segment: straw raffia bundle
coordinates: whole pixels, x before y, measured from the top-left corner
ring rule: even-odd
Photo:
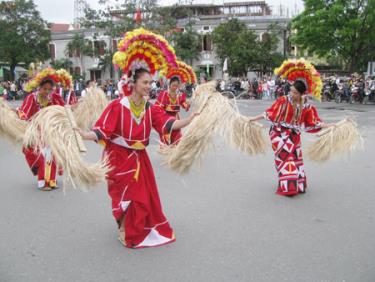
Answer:
[[[109,103],[104,92],[99,88],[95,87],[91,87],[87,92],[86,96],[81,99],[78,104],[74,109],[74,114],[76,122],[78,127],[84,130],[88,130],[92,128],[92,127],[96,121],[100,116]]]
[[[352,151],[362,142],[362,138],[360,133],[357,128],[357,125],[352,119],[348,118],[339,122],[333,126],[318,133],[319,139],[312,144],[312,145],[308,147],[307,152],[308,157],[313,161],[322,162],[326,161],[335,156],[342,155],[346,154]]]
[[[218,126],[218,130],[219,134],[223,137],[226,143],[232,147],[250,155],[262,154],[266,152],[267,145],[266,140],[263,134],[262,130],[263,126],[257,122],[250,122],[249,118],[242,115],[236,110],[234,108],[230,101],[227,98],[220,95],[220,112],[221,118],[220,123]]]
[[[212,141],[219,118],[219,117],[216,113],[217,111],[214,106],[214,103],[209,103],[213,96],[198,95],[195,100],[197,108],[200,110],[201,114],[194,119],[181,139],[177,146],[163,147],[163,153],[166,157],[166,162],[169,168],[181,174],[185,174],[188,173],[191,167],[195,162],[200,160],[204,153],[208,151],[213,142]]]
[[[65,108],[60,106],[49,106],[39,111],[30,122],[27,128],[24,139],[24,145],[34,147],[36,151],[39,151],[47,145],[49,146],[58,166],[62,168],[74,186],[76,182],[87,187],[94,186],[103,181],[104,181],[107,170],[105,161],[100,162],[93,164],[89,164],[82,159],[78,146],[74,130],[68,117]]]
[[[14,112],[8,104],[0,98],[0,136],[5,138],[14,143],[22,143],[23,138],[26,130],[27,122],[19,118],[16,112]]]
[[[215,133],[219,133],[230,145],[252,155],[265,152],[266,143],[261,132],[261,127],[258,123],[249,122],[249,120],[238,113],[230,103],[228,99],[224,97],[219,93],[215,91],[215,83],[211,82],[197,88],[194,97],[194,101],[195,107],[200,114],[192,122],[187,129],[177,146],[163,148],[163,153],[166,157],[166,164],[173,170],[181,174],[188,173],[192,165],[197,161],[199,161],[212,144]]]

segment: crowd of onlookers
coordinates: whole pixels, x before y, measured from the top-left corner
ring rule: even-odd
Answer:
[[[223,80],[218,81],[217,90],[224,93],[230,93],[235,97],[239,96],[240,97],[258,99],[274,99],[285,94],[289,93],[290,89],[290,84],[286,80],[270,77],[265,77],[261,78],[255,78],[251,79],[243,78],[242,79],[238,78],[234,80],[227,81]]]
[[[23,80],[20,79],[16,81],[8,81],[0,82],[0,97],[3,97],[4,99],[11,100],[15,100],[23,97],[24,95],[23,89],[26,82],[27,81]]]
[[[250,79],[244,78],[230,79],[229,81],[219,80],[216,89],[224,94],[240,98],[261,99],[276,99],[281,96],[286,95],[290,92],[291,85],[287,80],[274,77],[263,77],[261,78],[256,78]],[[334,100],[337,95],[340,94],[342,89],[346,89],[347,100],[349,101],[349,96],[353,94],[358,96],[357,100],[362,101],[367,95],[370,101],[375,100],[374,96],[375,90],[375,76],[369,76],[365,77],[355,74],[345,77],[331,76],[323,78],[322,96],[323,100]]]
[[[247,78],[239,78],[226,80],[219,80],[216,89],[224,94],[239,98],[260,99],[276,99],[281,96],[288,94],[291,86],[289,82],[284,79],[268,76],[249,79]],[[338,94],[343,95],[340,97],[349,101],[349,97],[354,95],[356,100],[363,101],[367,94],[369,101],[375,100],[375,76],[364,77],[353,73],[353,75],[340,77],[334,75],[323,77],[323,83],[322,96],[323,100],[334,100]],[[74,81],[72,89],[77,97],[84,97],[91,86],[96,85],[102,89],[109,99],[114,99],[120,96],[123,91],[123,86],[125,82],[121,80],[117,82],[111,79],[103,81],[88,80],[84,82],[82,79]],[[26,82],[25,80],[19,79],[16,81],[10,81],[0,82],[0,97],[10,100],[22,99],[27,93],[23,90]],[[159,92],[167,89],[167,81],[164,77],[152,82],[150,97],[155,99]],[[183,91],[190,96],[193,90],[193,85],[185,85]]]

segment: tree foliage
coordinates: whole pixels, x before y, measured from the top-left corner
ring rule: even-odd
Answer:
[[[1,61],[4,61],[10,65],[12,79],[14,79],[14,70],[16,66],[22,62],[23,63],[28,64],[35,61],[44,61],[50,57],[49,49],[50,33],[47,22],[42,19],[40,14],[32,0],[16,0],[12,1],[4,1],[0,2],[0,25],[1,29],[0,36],[0,55]]]
[[[293,28],[297,31],[291,41],[304,49],[321,57],[337,57],[343,60],[348,71],[360,71],[366,67],[367,61],[375,59],[375,47],[374,49],[375,35],[374,29],[375,23],[375,0],[341,0],[337,1],[329,0],[305,0],[305,10],[293,20]]]
[[[174,33],[173,41],[176,54],[179,59],[184,61],[192,66],[194,60],[199,59],[199,47],[201,44],[201,40],[200,36],[191,26],[187,26],[183,32],[178,32]]]
[[[53,61],[50,63],[53,68],[56,69],[60,69],[62,68],[68,70],[73,66],[73,62],[67,58],[61,58],[63,59],[58,59]]]
[[[277,46],[279,41],[278,36],[278,27],[272,24],[263,36],[261,41],[258,35],[253,31],[247,28],[245,24],[237,19],[232,19],[227,22],[220,24],[213,32],[213,42],[215,45],[215,51],[223,63],[226,58],[229,62],[229,73],[232,75],[244,75],[251,69],[256,69],[265,72],[272,71],[272,69],[280,64],[280,58],[282,61],[282,55],[277,52]]]

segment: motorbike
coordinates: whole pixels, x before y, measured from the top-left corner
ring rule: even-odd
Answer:
[[[375,90],[367,89],[369,90],[365,91],[365,95],[362,102],[363,104],[367,104],[369,102],[375,102]]]
[[[326,84],[323,89],[323,93],[322,98],[323,96],[324,101],[330,101],[334,98],[333,96],[332,89],[331,85],[327,84]]]
[[[340,84],[335,92],[335,101],[336,103],[340,103],[344,100],[349,103],[350,93],[348,86],[347,86]]]
[[[227,84],[225,87],[224,91],[221,91],[222,95],[229,98],[230,99],[231,99],[237,96],[238,93],[236,93],[235,86],[232,84]]]
[[[349,103],[352,104],[356,102],[360,103],[362,102],[362,98],[360,92],[360,88],[357,86],[353,86],[351,89],[351,94],[349,98]]]

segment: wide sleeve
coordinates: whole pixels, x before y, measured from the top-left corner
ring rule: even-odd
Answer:
[[[165,110],[166,106],[166,100],[165,102],[166,97],[166,93],[167,92],[163,91],[158,95],[156,102],[155,101],[155,105]]]
[[[54,94],[53,92],[52,100],[52,104],[54,105],[65,106],[65,102],[62,97],[61,95],[56,92]]]
[[[75,105],[78,101],[74,91],[70,91],[70,94],[68,104],[71,105]]]
[[[185,93],[182,93],[180,97],[180,103],[181,107],[185,109],[185,111],[189,111],[190,107],[190,103],[188,103],[187,98]]]
[[[157,106],[153,105],[151,108],[152,127],[162,136],[170,135],[172,131],[173,124],[176,120],[175,117],[169,115],[161,108]]]
[[[280,116],[281,116],[284,110],[287,105],[287,98],[286,96],[282,96],[275,101],[270,108],[267,109],[263,114],[265,119],[272,122],[277,122],[280,120]]]
[[[306,109],[305,108],[305,112],[303,116],[305,118],[303,119],[304,125],[304,131],[311,133],[315,133],[320,131],[322,128],[322,121],[318,114],[318,113],[315,107],[313,106],[311,106]]]
[[[121,104],[116,100],[109,104],[95,124],[92,130],[96,134],[98,141],[107,141],[112,139],[115,131],[119,122],[120,122],[121,114]]]
[[[25,120],[29,120],[36,112],[36,103],[33,94],[29,94],[24,100],[22,104],[17,110],[18,115],[20,119]]]

